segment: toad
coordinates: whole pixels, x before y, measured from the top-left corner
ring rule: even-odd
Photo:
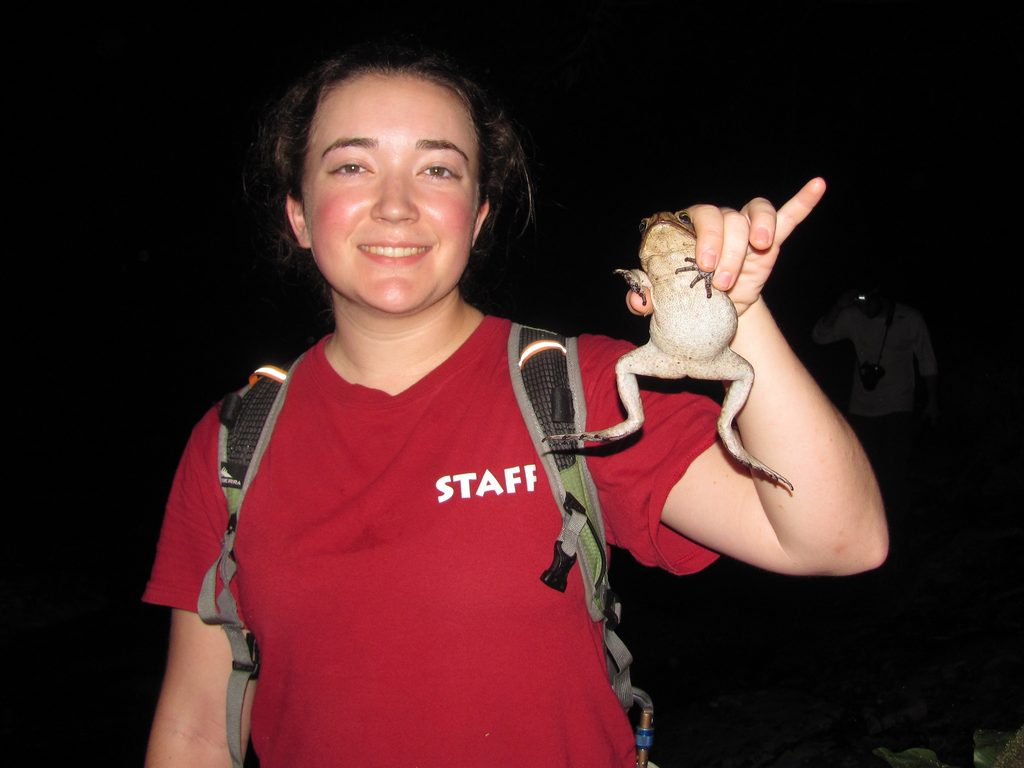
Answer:
[[[627,412],[626,419],[619,424],[599,431],[572,435],[552,435],[549,440],[571,439],[601,442],[618,440],[639,430],[645,420],[636,376],[644,375],[667,379],[691,378],[730,381],[716,426],[724,445],[737,461],[794,490],[789,481],[745,451],[732,423],[746,401],[754,381],[754,371],[750,363],[729,348],[737,328],[737,315],[730,297],[711,286],[713,274],[697,267],[695,255],[696,236],[687,211],[657,213],[641,221],[640,269],[616,270],[647,305],[646,288],[653,306],[649,343],[622,356],[616,364],[617,389]]]

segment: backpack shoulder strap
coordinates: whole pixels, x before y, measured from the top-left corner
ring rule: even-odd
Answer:
[[[603,621],[606,653],[611,684],[625,709],[638,702],[645,711],[650,712],[650,699],[644,692],[632,687],[628,670],[633,658],[614,631],[621,614],[619,602],[609,586],[605,530],[596,489],[585,460],[580,441],[545,441],[546,435],[584,432],[586,423],[586,408],[576,338],[513,323],[509,341],[509,363],[513,389],[539,457],[546,470],[556,502],[562,511],[563,527],[555,544],[553,564],[540,576],[546,585],[565,591],[568,572],[578,558],[589,612],[594,621]]]
[[[234,553],[235,535],[245,494],[257,472],[285,399],[289,380],[288,370],[264,365],[250,376],[248,386],[225,397],[220,408],[221,425],[218,438],[218,464],[220,481],[227,503],[228,521],[220,553],[205,575],[198,600],[198,614],[205,623],[219,625],[223,628],[230,644],[233,660],[227,694],[227,723],[228,743],[233,766],[241,768],[243,762],[241,738],[241,714],[245,691],[250,680],[258,678],[259,658],[254,636],[245,629],[229,585],[237,569]],[[299,359],[290,366],[293,371]]]
[[[578,558],[581,562],[581,572],[589,611],[593,620],[603,620],[605,611],[603,588],[607,587],[607,564],[603,522],[595,488],[584,458],[577,450],[583,444],[578,441],[544,441],[547,435],[583,431],[575,426],[585,423],[586,415],[575,339],[540,329],[514,324],[509,342],[509,361],[513,387],[536,450],[547,472],[553,494],[566,522],[555,548],[555,559],[541,577],[545,584],[560,591],[566,590],[568,572]]]

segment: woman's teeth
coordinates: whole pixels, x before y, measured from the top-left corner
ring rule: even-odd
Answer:
[[[400,247],[367,245],[362,247],[363,250],[371,254],[394,258],[399,258],[411,256],[428,251],[428,247],[424,246]]]

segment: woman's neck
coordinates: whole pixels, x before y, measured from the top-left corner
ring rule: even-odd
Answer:
[[[364,311],[360,308],[335,302],[335,332],[326,345],[326,356],[333,369],[348,382],[376,389],[395,395],[409,388],[448,359],[474,332],[483,319],[482,313],[464,301],[456,292],[450,297],[415,315],[398,317]]]

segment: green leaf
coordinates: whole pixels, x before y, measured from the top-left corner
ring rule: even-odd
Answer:
[[[956,768],[939,760],[935,752],[924,748],[912,748],[896,754],[884,747],[873,749],[873,754],[888,762],[892,768]]]
[[[978,730],[974,731],[974,768],[992,768],[997,758],[1013,735],[1012,731]]]

